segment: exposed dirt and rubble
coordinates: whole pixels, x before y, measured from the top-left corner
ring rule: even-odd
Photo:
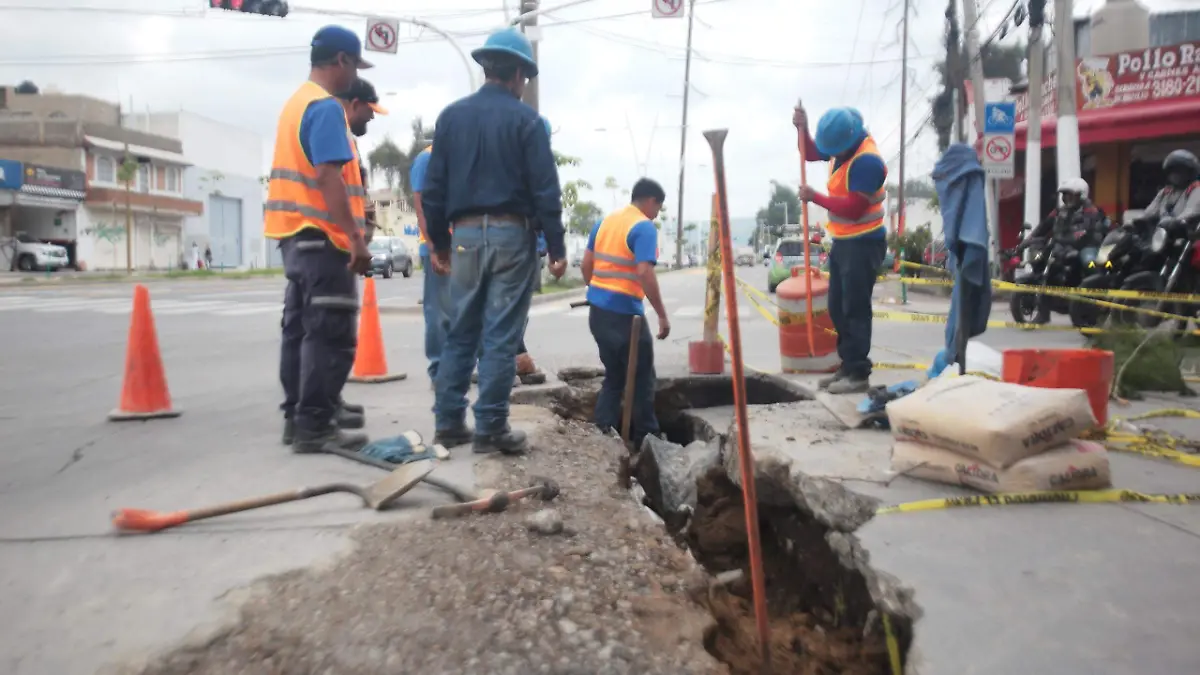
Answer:
[[[587,422],[598,384],[589,368],[559,374],[571,386],[514,392],[514,415],[514,424],[534,430],[529,457],[486,459],[476,467],[481,487],[521,488],[540,476],[553,476],[563,491],[554,503],[525,502],[502,513],[455,520],[364,527],[355,534],[357,550],[325,569],[295,572],[262,582],[242,609],[240,620],[205,643],[181,648],[138,672],[142,675],[276,675],[406,673],[755,674],[762,672],[750,596],[742,493],[724,466],[725,438],[685,409],[728,404],[727,382],[664,382],[656,402],[670,440],[631,456],[617,438],[601,435]],[[833,550],[830,528],[794,504],[759,505],[772,634],[770,672],[809,675],[883,675],[891,673],[881,616],[862,573]],[[801,393],[754,380],[748,387],[751,404],[800,399]],[[911,621],[893,616],[894,634],[903,652],[911,640]],[[644,506],[618,483],[632,479]]]

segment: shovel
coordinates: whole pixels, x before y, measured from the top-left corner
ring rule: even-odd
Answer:
[[[114,513],[112,523],[117,530],[131,532],[154,532],[196,521],[340,492],[354,494],[361,498],[365,506],[378,511],[383,509],[411,489],[436,467],[435,460],[421,460],[399,466],[378,482],[365,487],[342,483],[302,488],[286,492],[199,509],[169,512],[162,512],[139,509],[122,509]]]

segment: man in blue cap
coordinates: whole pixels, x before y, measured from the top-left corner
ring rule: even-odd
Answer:
[[[357,71],[371,66],[361,58],[362,44],[354,33],[339,26],[325,26],[314,35],[311,44],[309,79],[289,98],[280,116],[265,209],[264,236],[279,240],[288,282],[283,308],[280,377],[285,392],[283,441],[297,452],[324,452],[341,449],[356,449],[368,442],[365,434],[346,434],[343,430],[363,427],[363,407],[346,405],[340,396],[353,364],[356,346],[357,274],[366,273],[372,259],[365,242],[366,196],[356,150],[343,106],[334,95],[346,91],[357,78]]]
[[[472,441],[476,453],[521,454],[527,449],[526,434],[509,426],[508,413],[517,352],[527,318],[537,266],[536,239],[539,230],[546,238],[551,275],[560,278],[566,267],[560,184],[546,129],[536,111],[519,100],[529,79],[539,75],[531,45],[522,33],[510,28],[493,33],[471,56],[483,67],[486,82],[478,92],[452,103],[439,115],[422,193],[422,205],[435,269],[451,277],[452,318],[436,375],[435,442],[451,448]],[[465,424],[466,395],[478,352],[479,392],[475,407],[475,431]]]
[[[815,140],[809,133],[805,109],[799,105],[794,109],[793,122],[802,136],[805,161],[829,161],[828,194],[821,194],[805,184],[798,192],[799,199],[823,206],[829,213],[828,233],[832,239],[829,261],[829,291],[827,300],[831,320],[837,332],[837,351],[842,363],[837,372],[820,380],[819,387],[835,394],[863,393],[868,390],[872,364],[869,358],[872,329],[872,296],[875,280],[886,254],[886,233],[883,210],[887,169],[874,141],[865,128],[861,114],[853,108],[835,108],[826,112],[818,122]]]

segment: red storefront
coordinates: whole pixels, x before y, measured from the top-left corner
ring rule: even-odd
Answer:
[[[1123,221],[1129,212],[1144,209],[1163,183],[1161,160],[1172,150],[1182,148],[1200,154],[1200,42],[1180,44],[1080,59],[1074,72],[1077,89],[1077,116],[1080,134],[1082,176],[1090,185],[1093,201],[1115,221]],[[1017,178],[1000,182],[1000,203],[1001,246],[1014,246],[1024,217],[1024,155],[1028,100],[1023,94],[1017,98],[1016,159]],[[1052,76],[1043,88],[1042,157],[1042,218],[1057,204],[1055,160],[1056,124],[1056,79]]]

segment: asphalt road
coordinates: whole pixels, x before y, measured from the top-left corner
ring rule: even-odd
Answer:
[[[127,339],[130,287],[124,284],[0,289],[0,421],[4,432],[0,471],[0,672],[12,675],[83,675],[110,661],[140,658],[224,617],[238,597],[230,592],[264,575],[317,563],[346,552],[348,529],[361,522],[427,517],[426,507],[444,498],[420,486],[402,501],[406,508],[384,514],[363,511],[351,497],[328,496],[306,503],[201,523],[153,536],[115,537],[109,532],[109,512],[123,506],[169,510],[199,506],[328,481],[371,482],[381,473],[333,458],[294,456],[279,444],[277,344],[281,279],[162,281],[150,285],[158,337],[174,403],[183,417],[142,423],[108,423],[104,417],[118,401]],[[424,373],[421,318],[416,314],[383,316],[390,369],[410,373],[410,380],[379,385],[350,385],[346,397],[368,406],[368,432],[379,438],[411,429],[432,435],[431,394]],[[566,297],[534,307],[527,340],[535,358],[545,370],[599,363],[583,309],[571,310]],[[661,284],[674,327],[671,337],[655,346],[661,370],[686,365],[687,342],[700,336],[704,279],[699,269],[662,274]],[[928,361],[941,345],[941,325],[876,323],[877,359]],[[778,370],[778,341],[775,327],[743,300],[739,309],[748,365],[768,371]],[[1079,344],[1076,334],[1003,330],[987,334],[992,347]],[[384,298],[416,301],[420,275],[379,282]],[[438,469],[441,477],[467,484],[472,478],[469,456],[460,456]],[[765,269],[739,269],[739,275],[765,288]],[[912,310],[933,311],[945,305],[934,299],[914,299]]]

